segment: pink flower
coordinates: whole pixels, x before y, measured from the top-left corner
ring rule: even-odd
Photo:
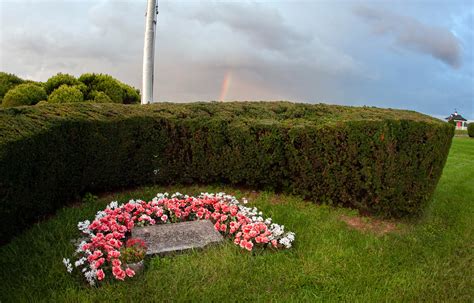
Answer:
[[[163,214],[163,210],[160,208],[158,208],[156,212],[156,216],[159,217],[161,217]]]
[[[103,258],[98,259],[95,263],[94,266],[97,270],[105,261],[105,259]]]
[[[108,243],[110,245],[117,248],[121,247],[121,242],[117,240],[112,238],[112,239],[109,240]]]
[[[227,228],[228,227],[224,224],[223,223],[220,227],[220,231],[222,232],[226,232]]]
[[[168,220],[168,216],[166,215],[162,215],[161,218],[162,221],[165,222]]]
[[[271,241],[271,244],[275,247],[279,246],[278,245],[277,239],[276,241],[275,239]]]
[[[124,270],[123,270],[119,267],[113,267],[112,272],[116,279],[123,280],[124,280],[125,276],[126,275]]]
[[[110,252],[109,250],[108,257],[113,258],[119,258],[120,256],[120,252],[116,250],[111,250]]]
[[[112,266],[115,267],[120,267],[121,263],[122,262],[118,259],[113,259],[112,262]]]
[[[246,242],[245,247],[248,251],[251,251],[254,245],[252,242]]]
[[[135,274],[135,273],[132,269],[128,268],[125,270],[127,276],[129,277],[133,277]]]
[[[104,279],[105,275],[102,269],[101,269],[97,271],[97,277],[99,281]]]

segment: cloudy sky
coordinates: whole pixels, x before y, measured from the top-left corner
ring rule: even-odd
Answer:
[[[455,108],[469,119],[474,119],[474,2],[470,0],[344,1],[331,0],[295,1],[291,0],[269,1],[196,1],[161,0],[158,19],[155,76],[155,101],[237,100],[284,100],[413,109],[425,113],[441,117],[449,115]],[[78,76],[85,72],[108,73],[140,89],[144,23],[146,0],[76,0],[0,0],[0,70],[35,80],[44,80],[58,72],[69,73]]]

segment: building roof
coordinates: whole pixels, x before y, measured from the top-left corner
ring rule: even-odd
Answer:
[[[461,115],[457,113],[457,111],[454,112],[454,113],[449,116],[450,117],[444,118],[447,119],[449,121],[453,120],[454,121],[467,121],[467,119],[466,119]]]

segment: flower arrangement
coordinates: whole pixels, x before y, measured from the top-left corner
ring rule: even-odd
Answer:
[[[143,259],[141,252],[147,250],[142,245],[139,240],[127,238],[134,226],[143,226],[206,219],[214,223],[214,227],[225,237],[230,238],[235,244],[244,249],[251,251],[257,247],[277,249],[290,248],[295,238],[295,234],[291,232],[285,232],[284,226],[273,223],[271,218],[264,218],[262,213],[256,208],[250,208],[243,205],[234,197],[223,193],[212,194],[203,193],[197,197],[192,197],[178,193],[174,194],[170,197],[168,193],[158,195],[150,201],[132,200],[125,204],[120,205],[116,202],[112,202],[102,211],[98,211],[92,223],[88,220],[78,223],[79,230],[86,235],[86,240],[79,244],[76,251],[74,266],[81,270],[86,280],[92,285],[104,279],[106,275],[111,273],[115,279],[122,280],[135,275],[135,271],[126,264],[129,260]],[[68,272],[72,273],[73,269],[70,259],[62,259]],[[243,204],[248,202],[243,198]]]
[[[146,243],[141,239],[135,238],[131,238],[126,241],[126,242],[124,246],[120,249],[120,260],[125,263],[127,264],[140,262],[144,259],[147,249]]]

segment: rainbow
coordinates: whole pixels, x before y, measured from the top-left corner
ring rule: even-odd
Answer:
[[[219,100],[222,102],[226,99],[231,82],[232,78],[231,72],[229,71],[225,73],[224,79],[222,85],[220,96]]]

